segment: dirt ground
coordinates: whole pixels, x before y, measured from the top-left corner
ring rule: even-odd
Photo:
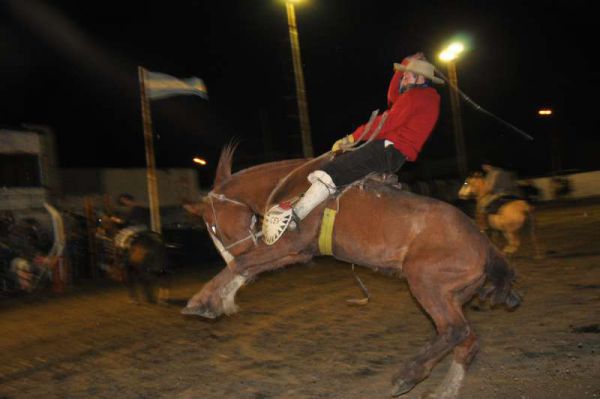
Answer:
[[[0,398],[337,398],[389,398],[390,379],[400,366],[434,335],[433,325],[412,299],[405,281],[357,269],[373,296],[367,307],[349,307],[344,300],[361,296],[348,265],[322,257],[307,265],[290,267],[284,271],[267,274],[239,292],[237,302],[241,309],[238,314],[212,322],[180,316],[180,306],[218,270],[204,265],[179,271],[173,286],[173,307],[128,304],[125,288],[107,283],[75,288],[65,296],[46,295],[3,300],[0,304]],[[513,263],[519,274],[518,290],[525,296],[522,306],[512,313],[502,309],[476,310],[467,304],[466,313],[481,341],[481,349],[467,375],[461,398],[600,398],[600,207],[598,203],[546,206],[538,212],[538,234],[547,257],[534,260],[528,239]],[[403,398],[418,398],[440,382],[449,364],[449,356],[435,368],[431,376]]]

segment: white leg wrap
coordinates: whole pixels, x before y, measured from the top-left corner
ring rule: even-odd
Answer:
[[[329,197],[329,195],[335,193],[336,187],[329,175],[323,171],[319,170],[313,172],[308,176],[308,180],[313,184],[311,186],[294,207],[294,211],[300,220],[304,219],[311,211]]]
[[[457,399],[465,376],[465,367],[454,360],[451,365],[449,370],[440,386],[436,389],[435,394],[435,398],[444,399]]]
[[[223,306],[223,310],[226,315],[230,315],[236,313],[238,309],[237,305],[235,303],[235,296],[238,290],[243,286],[246,281],[246,278],[240,275],[236,275],[226,286],[222,288],[220,295],[222,300]]]

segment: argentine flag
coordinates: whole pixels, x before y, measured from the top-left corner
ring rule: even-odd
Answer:
[[[152,100],[162,99],[178,95],[197,95],[205,99],[208,99],[207,89],[202,79],[195,77],[184,79],[179,79],[163,73],[153,72],[148,71],[145,84],[148,98]]]

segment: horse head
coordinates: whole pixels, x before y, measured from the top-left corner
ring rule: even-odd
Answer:
[[[246,278],[233,272],[235,258],[254,249],[261,234],[259,219],[266,205],[269,195],[281,178],[299,165],[305,162],[304,160],[289,160],[260,165],[232,174],[231,167],[232,156],[235,146],[227,146],[222,152],[217,169],[213,190],[197,203],[184,205],[185,210],[203,218],[209,235],[228,266],[189,300],[182,313],[210,318],[215,318],[224,313],[229,315],[237,310],[234,301],[235,292],[245,283]]]
[[[231,180],[231,163],[235,145],[229,145],[222,151],[217,168],[213,190],[204,197],[197,203],[183,205],[187,211],[203,218],[207,228],[208,233],[221,255],[228,264],[237,256],[249,250],[257,244],[258,224],[258,216],[254,210],[253,205],[244,199],[244,190],[233,184],[228,184]]]
[[[482,174],[476,172],[467,177],[465,181],[459,190],[458,195],[460,199],[468,199],[475,198],[481,194],[484,186],[484,178]]]

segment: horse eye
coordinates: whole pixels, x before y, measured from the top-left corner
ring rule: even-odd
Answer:
[[[251,218],[251,222],[250,229],[252,229],[253,230],[256,224],[258,219],[256,214],[253,214]]]

